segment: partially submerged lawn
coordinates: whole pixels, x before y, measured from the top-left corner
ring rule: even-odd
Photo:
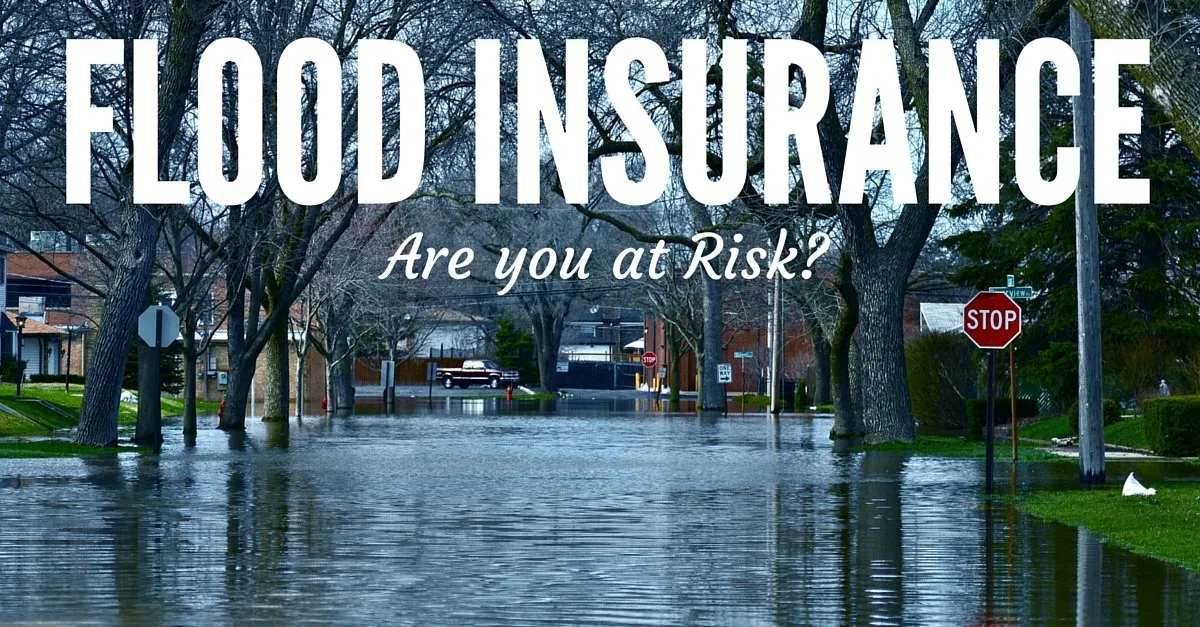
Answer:
[[[16,397],[16,384],[0,384],[0,404],[8,407],[30,420],[24,420],[0,410],[0,436],[14,436],[44,433],[55,429],[70,428],[77,424],[83,397],[83,386],[72,385],[70,392],[66,391],[61,383],[40,383],[36,384],[23,384],[21,398]],[[183,399],[164,397],[162,401],[162,414],[166,417],[183,415]],[[118,423],[130,426],[136,422],[136,404],[121,403]],[[197,412],[203,415],[216,413],[220,404],[216,402],[197,401]],[[45,406],[38,401],[53,405],[59,411]]]
[[[1118,489],[1058,492],[1037,492],[1016,501],[1017,508],[1038,518],[1073,526],[1082,526],[1101,536],[1106,541],[1138,553],[1177,564],[1194,571],[1200,571],[1200,525],[1200,484],[1185,483],[1156,486],[1158,494],[1146,497],[1123,497]]]
[[[960,437],[921,435],[914,443],[891,442],[875,445],[860,445],[854,450],[863,451],[884,451],[909,452],[920,456],[958,458],[977,458],[982,459],[986,457],[986,443],[978,441],[970,441]],[[1066,461],[1074,463],[1072,459],[1050,453],[1040,448],[1021,446],[1018,454],[1022,461],[1036,461],[1041,462],[1050,461],[1059,462]],[[995,459],[1000,460],[1011,459],[1011,447],[1009,442],[996,440],[994,448]]]
[[[1104,436],[1105,444],[1148,450],[1149,446],[1145,433],[1145,420],[1141,417],[1131,417],[1105,427]],[[1067,416],[1045,418],[1020,429],[1019,433],[1021,438],[1047,441],[1053,438],[1072,437],[1073,433]]]
[[[37,441],[7,442],[0,442],[0,459],[27,458],[52,458],[94,456],[136,452],[146,452],[152,450],[147,448],[128,446],[102,448],[86,446],[63,440],[39,440]]]

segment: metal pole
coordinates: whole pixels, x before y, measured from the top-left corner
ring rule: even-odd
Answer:
[[[64,378],[65,384],[65,391],[69,393],[70,389],[71,363],[71,354],[73,351],[73,330],[68,326],[68,337],[67,360],[66,374]]]
[[[20,399],[21,395],[22,382],[25,375],[25,367],[22,362],[23,354],[23,325],[19,325],[17,336],[17,359],[18,375],[16,385],[16,397]]]
[[[993,493],[994,439],[995,397],[995,350],[987,350],[988,373],[987,402],[985,437],[986,444],[985,465],[985,493],[989,495]]]
[[[783,336],[782,325],[782,276],[777,273],[774,284],[772,316],[773,322],[771,331],[770,382],[770,411],[772,415],[778,415],[781,411],[780,394],[782,386],[782,340]]]
[[[1011,441],[1013,463],[1018,461],[1018,427],[1017,414],[1016,391],[1015,352],[1015,348],[1010,344],[1009,351],[1010,395]]]

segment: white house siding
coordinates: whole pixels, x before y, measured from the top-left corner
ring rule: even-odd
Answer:
[[[43,341],[39,338],[24,337],[22,341],[22,359],[27,362],[25,370],[26,376],[41,373]]]
[[[442,324],[428,333],[426,337],[421,341],[417,351],[417,355],[428,355],[431,349],[435,354],[444,348],[448,353],[453,350],[459,353],[472,353],[481,349],[486,339],[484,332],[477,325],[457,324]]]

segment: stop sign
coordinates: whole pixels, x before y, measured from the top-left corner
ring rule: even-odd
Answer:
[[[654,367],[657,363],[657,355],[653,352],[645,352],[642,357],[642,362],[644,367]]]
[[[1007,294],[1000,292],[980,292],[963,307],[963,331],[980,349],[1001,349],[1006,347],[1020,334],[1022,324],[1020,307]]]

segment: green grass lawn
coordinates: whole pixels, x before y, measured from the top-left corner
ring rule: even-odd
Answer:
[[[65,391],[63,384],[57,383],[22,384],[22,397],[16,398],[16,384],[0,384],[0,405],[5,405],[51,429],[70,428],[77,423],[83,397],[83,386],[73,385],[70,392]],[[43,433],[49,429],[39,429],[30,433],[28,422],[10,416],[9,419],[0,419],[0,436],[29,435],[33,433]],[[164,396],[162,402],[162,412],[165,417],[179,416],[183,414],[183,400]],[[123,402],[120,406],[119,424],[131,425],[136,423],[136,405]],[[197,412],[202,415],[217,413],[219,402],[197,401]],[[50,403],[70,416],[66,417],[36,402],[38,400]]]
[[[1071,428],[1068,416],[1064,415],[1062,416],[1046,417],[1030,425],[1020,428],[1018,432],[1020,437],[1030,439],[1048,441],[1052,438],[1059,437],[1067,437],[1071,435]]]
[[[770,399],[767,395],[753,394],[738,395],[729,397],[730,405],[739,408],[754,409],[758,410],[770,408]],[[730,411],[737,411],[737,409],[731,408]]]
[[[1105,427],[1105,440],[1106,444],[1142,449],[1148,449],[1149,445],[1145,435],[1145,422],[1143,417],[1131,417]],[[1045,418],[1020,429],[1019,433],[1022,438],[1041,440],[1049,440],[1055,437],[1069,437],[1073,435],[1068,418],[1063,416]]]
[[[1098,534],[1107,541],[1138,553],[1181,565],[1193,571],[1200,571],[1200,535],[1195,533],[1200,526],[1200,484],[1170,484],[1165,486],[1157,486],[1158,494],[1147,497],[1123,497],[1117,489],[1092,491],[1038,492],[1016,501],[1017,508],[1039,518],[1074,526],[1082,526]]]
[[[51,458],[89,456],[136,452],[146,452],[152,449],[130,446],[122,446],[115,448],[99,448],[80,445],[64,440],[40,440],[24,442],[0,442],[0,459],[23,458]]]
[[[854,449],[858,451],[883,451],[910,452],[918,456],[958,458],[986,458],[986,446],[984,442],[970,441],[962,438],[943,436],[922,435],[913,443],[892,442],[875,445],[860,445]],[[1067,462],[1076,463],[1078,461],[1048,452],[1042,449],[1023,446],[1019,453],[1021,461],[1052,462]],[[1006,460],[1012,457],[1009,443],[997,441],[995,445],[994,452],[996,460]]]
[[[529,394],[514,392],[513,397],[514,400],[553,400],[558,398],[558,394],[547,392],[542,392]],[[454,398],[468,400],[507,399],[505,392],[498,394],[491,394],[469,395],[446,397],[444,398]]]

